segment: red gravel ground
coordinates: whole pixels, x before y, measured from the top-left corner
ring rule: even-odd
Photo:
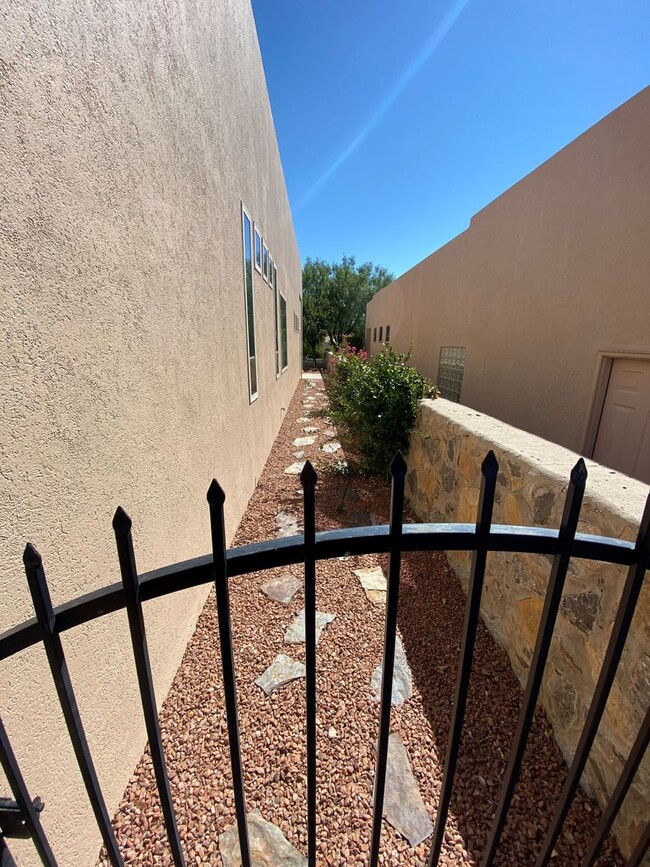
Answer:
[[[318,799],[319,865],[362,865],[368,862],[378,705],[368,700],[371,675],[382,654],[384,609],[369,604],[352,569],[386,563],[382,555],[321,562],[317,576],[317,609],[337,614],[318,645]],[[304,645],[283,645],[284,630],[303,606],[302,591],[286,607],[267,598],[258,588],[284,569],[232,579],[230,589],[247,808],[259,808],[264,818],[278,825],[291,843],[306,853],[306,814],[305,681],[294,682],[268,697],[253,683],[280,651],[304,662]],[[221,865],[217,837],[235,820],[214,601],[211,593],[161,711],[160,719],[177,816],[188,864]],[[465,602],[461,588],[444,555],[416,554],[404,556],[398,625],[413,674],[413,698],[392,711],[392,730],[400,733],[430,817],[435,820],[454,689]],[[504,653],[480,625],[458,770],[441,860],[441,865],[479,865],[499,791],[520,706],[521,690]],[[386,524],[390,491],[388,481],[342,476],[333,470],[343,453],[326,454],[320,450],[329,422],[315,413],[314,421],[297,423],[296,418],[313,414],[302,403],[307,393],[325,400],[322,382],[301,382],[233,543],[238,545],[275,537],[277,510],[302,515],[299,478],[282,473],[295,459],[293,441],[309,423],[320,427],[316,443],[303,449],[318,471],[317,530],[348,526],[356,513],[366,512]],[[538,712],[497,861],[500,865],[532,865],[560,792],[566,768],[543,713]],[[171,865],[148,750],[139,762],[113,822],[128,865]],[[555,867],[578,865],[601,815],[593,802],[579,793],[552,862]],[[384,821],[380,863],[387,865],[425,865],[431,837],[415,850]],[[598,864],[623,864],[610,838]],[[328,738],[329,727],[336,728],[337,738]],[[109,865],[103,853],[97,864]],[[405,521],[415,520],[406,510]]]

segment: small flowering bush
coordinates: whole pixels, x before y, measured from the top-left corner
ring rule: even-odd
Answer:
[[[384,349],[369,360],[366,352],[344,345],[336,355],[326,378],[331,418],[344,428],[359,456],[361,469],[369,473],[385,473],[396,451],[406,451],[410,434],[414,425],[420,400],[425,397],[437,397],[438,389],[409,364],[410,354],[399,354],[387,343]]]

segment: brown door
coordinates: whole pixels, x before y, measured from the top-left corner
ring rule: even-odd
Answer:
[[[631,359],[613,359],[612,366],[593,455],[594,460],[644,482],[650,484],[650,361]]]

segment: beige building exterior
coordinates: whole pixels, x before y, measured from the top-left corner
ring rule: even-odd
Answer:
[[[210,538],[206,491],[214,475],[225,488],[229,539],[246,506],[299,379],[301,339],[293,314],[300,317],[301,270],[250,2],[225,0],[209,4],[163,3],[158,0],[64,3],[16,0],[0,11],[0,284],[2,288],[0,459],[0,632],[34,616],[20,556],[28,539],[42,553],[55,605],[120,579],[110,520],[118,504],[132,515],[138,567],[141,572],[209,552]],[[43,820],[60,865],[93,865],[100,843],[41,648],[1,662],[0,711],[32,793],[47,802]],[[146,742],[124,611],[64,635],[64,644],[85,727],[110,813],[114,811]],[[208,590],[201,589],[147,604],[145,611],[158,703],[164,699]],[[251,262],[247,292],[244,233],[254,260],[257,228],[265,277]],[[30,844],[11,846],[20,864],[37,863]],[[5,779],[0,779],[0,795],[9,795]]]
[[[543,164],[473,217],[468,229],[377,294],[367,306],[367,349],[375,353],[386,339],[399,351],[413,350],[412,363],[441,386],[442,395],[583,454],[645,482],[650,481],[650,88],[646,88]]]

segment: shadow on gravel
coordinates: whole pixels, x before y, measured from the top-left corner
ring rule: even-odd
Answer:
[[[496,807],[521,704],[522,690],[506,655],[480,622],[477,639],[463,735],[446,833],[465,848],[479,865]],[[440,765],[444,765],[453,703],[465,611],[465,595],[444,554],[405,554],[400,588],[399,627],[416,686],[422,697],[425,713],[434,733]],[[560,794],[567,769],[552,734],[552,729],[543,711],[538,708],[530,735],[521,773],[495,863],[499,865],[533,865]],[[554,867],[578,866],[597,825],[601,814],[596,804],[579,791],[555,851]],[[597,863],[603,866],[624,864],[610,837]]]
[[[480,864],[496,807],[521,705],[522,690],[505,653],[480,622],[478,632],[463,735],[446,832],[446,851],[455,850],[459,861]],[[398,624],[416,688],[422,697],[423,709],[435,740],[437,755],[431,758],[442,768],[445,761],[465,611],[465,595],[443,552],[403,554]],[[568,770],[552,735],[552,729],[543,711],[539,707],[530,733],[522,770],[495,863],[504,867],[533,867]],[[360,476],[340,476],[327,469],[319,474],[319,499],[323,508],[318,520],[319,529],[389,522],[390,485],[387,480]],[[597,827],[600,812],[596,804],[579,791],[552,860],[553,867],[576,867]],[[624,864],[611,837],[596,864],[605,867]],[[406,504],[404,522],[417,522]],[[387,557],[382,557],[383,566],[387,567]]]

